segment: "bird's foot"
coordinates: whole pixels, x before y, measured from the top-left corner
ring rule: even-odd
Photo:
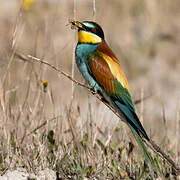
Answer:
[[[97,92],[102,91],[102,89],[96,82],[92,87],[92,88],[94,92],[95,93],[99,93]]]
[[[102,88],[96,83],[95,82],[92,86],[91,84],[92,89],[91,87],[91,93],[94,94],[98,94],[101,90],[102,92]]]
[[[91,88],[90,90],[93,95],[94,95],[98,92],[93,89],[95,88]]]

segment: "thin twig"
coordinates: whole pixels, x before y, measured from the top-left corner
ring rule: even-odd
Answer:
[[[30,55],[26,56],[21,54],[15,53],[15,57],[16,56],[22,60],[24,61],[31,62],[32,62],[31,60],[44,64],[50,67],[56,71],[57,72],[66,77],[72,81],[76,84],[80,86],[84,87],[91,91],[93,89],[88,86],[84,84],[79,82],[74,79],[68,74],[60,70],[56,67],[54,65],[47,63],[49,62],[43,61],[41,59],[34,57]]]
[[[34,57],[30,55],[26,56],[16,53],[14,54],[22,60],[30,62],[32,60],[36,62],[39,62],[48,66],[55,70],[57,72],[61,74],[66,77],[72,81],[76,84],[83,87],[88,89],[91,93],[103,103],[118,117],[121,119],[121,117],[118,112],[109,105],[104,99],[101,94],[97,93],[96,93],[88,86],[77,81],[71,77],[71,76],[57,68],[53,65],[45,61],[42,61],[41,59]],[[150,141],[146,141],[143,137],[143,140],[149,148],[150,148],[155,152],[159,154],[161,158],[167,161],[165,162],[168,162],[176,172],[176,174],[180,174],[180,167],[165,153],[162,150],[155,142],[150,139]]]
[[[140,102],[148,99],[153,96],[152,95],[151,93],[150,95],[146,95],[145,97],[143,94],[143,98],[141,97],[140,99],[134,100],[134,102],[132,103],[137,104],[142,103]]]

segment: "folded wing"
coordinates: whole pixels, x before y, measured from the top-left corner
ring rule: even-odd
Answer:
[[[91,74],[97,82],[102,87],[103,87],[105,91],[116,106],[123,114],[126,120],[126,122],[134,128],[138,134],[142,134],[148,141],[149,139],[146,133],[137,116],[135,110],[129,90],[128,84],[125,76],[121,69],[120,65],[117,59],[115,59],[115,56],[109,56],[105,53],[101,52],[97,49],[98,50],[89,54],[87,59],[88,61],[87,65]]]

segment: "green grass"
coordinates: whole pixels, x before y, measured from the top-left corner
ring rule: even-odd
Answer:
[[[134,150],[135,145],[131,142],[124,141],[118,142],[112,141],[106,146],[100,139],[96,139],[94,143],[89,139],[89,136],[86,132],[81,139],[77,140],[77,139],[72,140],[66,143],[58,140],[55,136],[55,130],[50,130],[46,132],[40,130],[32,135],[30,144],[26,143],[22,146],[18,141],[12,133],[10,139],[10,143],[8,147],[7,146],[2,149],[9,148],[8,152],[1,152],[1,163],[0,170],[3,174],[9,168],[23,167],[29,171],[36,174],[40,170],[46,168],[50,168],[59,174],[59,177],[66,179],[70,178],[77,179],[82,179],[86,177],[90,179],[94,178],[103,179],[152,179],[152,176],[141,154]],[[158,178],[158,177],[170,179],[176,178],[175,173],[171,167],[165,162],[156,154],[152,152],[153,159],[157,166],[159,172],[154,174],[153,178]],[[1,141],[4,145],[3,141]]]

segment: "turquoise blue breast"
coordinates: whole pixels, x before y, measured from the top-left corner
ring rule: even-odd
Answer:
[[[96,49],[99,45],[100,44],[83,44],[85,43],[80,44],[78,43],[76,47],[75,55],[76,57],[76,61],[78,65],[87,60],[86,59],[86,58],[89,53],[95,51]]]
[[[82,44],[78,43],[76,47],[75,55],[76,61],[78,68],[82,74],[83,76],[89,84],[90,86],[95,88],[95,89],[99,90],[101,89],[95,79],[92,77],[91,72],[88,65],[87,58],[88,54],[96,50],[96,48],[100,45],[98,44]]]

